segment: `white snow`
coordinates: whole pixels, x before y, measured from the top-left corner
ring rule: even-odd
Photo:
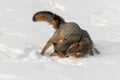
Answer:
[[[120,80],[120,45],[120,1],[118,0],[18,0],[2,0],[4,1],[0,1],[0,80]],[[51,11],[61,16],[67,21],[72,21],[77,23],[81,26],[80,27],[88,31],[96,46],[102,54],[98,55],[92,56],[87,55],[86,57],[78,59],[72,58],[73,57],[67,58],[63,58],[63,59],[56,57],[49,57],[48,55],[53,52],[53,47],[49,48],[47,51],[45,56],[41,56],[39,53],[48,40],[52,35],[54,31],[54,30],[51,25],[45,22],[40,22],[34,23],[32,20],[32,15],[38,11],[42,11],[43,10]]]

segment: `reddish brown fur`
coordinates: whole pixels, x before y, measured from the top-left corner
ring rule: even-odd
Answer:
[[[77,58],[84,57],[84,54],[82,53],[77,52],[79,53],[72,53],[74,54],[73,57]]]
[[[60,52],[58,52],[54,51],[51,55],[50,53],[50,56],[56,56],[56,55],[61,58],[65,57],[64,53]],[[59,47],[59,44],[63,41],[62,37],[61,39],[55,42],[53,42],[54,47],[55,49],[58,45]]]
[[[84,57],[84,54],[78,51],[74,52],[75,53],[67,54],[63,53],[54,51],[51,55],[50,53],[50,56],[55,56],[56,55],[61,58],[66,57],[72,56],[76,58]],[[76,48],[76,49],[80,47],[79,43],[74,43],[69,47],[72,48]],[[62,40],[58,40],[60,41],[55,41],[57,42],[53,43],[55,48],[56,47],[62,42]]]
[[[53,42],[54,46],[56,47],[62,42],[64,38],[64,34],[61,32],[59,36],[59,40]]]
[[[80,46],[79,43],[74,43],[68,48],[78,48]]]
[[[69,56],[72,56],[77,58],[82,57],[84,57],[84,53],[83,53],[78,50],[77,50],[78,49],[83,48],[81,47],[83,46],[78,43],[74,43],[67,49],[72,48],[70,49],[75,49],[78,51],[74,51],[73,53],[68,53]]]
[[[34,19],[37,21],[44,21],[48,22],[52,25],[53,25],[54,28],[58,27],[57,26],[57,21],[55,20],[51,20],[50,16],[43,14],[38,14],[34,16]],[[48,17],[45,17],[46,16]]]

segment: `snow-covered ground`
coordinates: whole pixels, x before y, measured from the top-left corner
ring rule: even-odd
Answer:
[[[120,1],[118,0],[5,0],[1,0],[0,3],[0,80],[120,80]],[[38,11],[43,11],[41,10],[46,10],[54,12],[59,15],[63,17],[66,21],[72,21],[77,23],[81,26],[80,27],[88,31],[92,38],[95,43],[96,47],[100,50],[101,54],[99,55],[91,56],[87,56],[83,58],[79,59],[71,58],[63,58],[63,59],[56,57],[50,57],[47,55],[43,56],[39,55],[39,53],[47,41],[52,35],[54,31],[54,29],[48,23],[42,22],[34,23],[32,20],[32,15]],[[50,54],[53,50],[52,46],[49,50],[47,50],[46,54]]]

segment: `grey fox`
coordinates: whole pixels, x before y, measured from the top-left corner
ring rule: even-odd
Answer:
[[[47,43],[42,50],[41,52],[42,56],[48,48],[52,45],[54,45],[54,51],[51,55],[51,56],[58,55],[60,57],[64,57],[73,56],[77,58],[78,57],[82,57],[86,54],[89,53],[91,55],[95,55],[93,54],[94,52],[99,53],[99,52],[95,47],[92,40],[91,39],[88,33],[84,30],[79,27],[79,25],[73,22],[67,22],[61,17],[57,15],[56,14],[49,11],[40,11],[42,12],[37,12],[33,17],[33,21],[45,21],[53,25],[53,28],[56,30],[53,35],[48,41]]]
[[[53,35],[48,41],[47,43],[42,50],[41,52],[42,56],[46,50],[51,46],[53,42],[60,40],[62,40],[62,41],[56,48],[55,47],[56,51],[63,53],[61,52],[65,52],[68,47],[72,44],[76,42],[79,42],[82,34],[82,29],[78,26],[79,25],[73,22],[65,22],[65,20],[61,17],[49,11],[40,11],[42,12],[37,12],[33,17],[33,21],[46,21],[51,24],[52,24],[54,29],[56,29],[56,30]]]

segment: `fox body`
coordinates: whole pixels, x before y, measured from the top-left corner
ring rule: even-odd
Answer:
[[[72,44],[76,42],[79,42],[82,34],[82,30],[79,26],[79,25],[73,22],[65,22],[64,19],[57,15],[51,12],[47,11],[40,11],[42,12],[37,12],[33,17],[33,21],[46,21],[51,24],[52,24],[54,29],[55,29],[55,31],[53,35],[48,41],[47,43],[42,50],[41,52],[42,56],[48,48],[53,44],[53,42],[61,40],[63,41],[56,47],[55,48],[56,51],[61,53],[66,51],[68,47]]]
[[[60,57],[67,57],[72,56],[77,58],[82,57],[84,57],[88,52],[90,55],[94,55],[94,53],[95,53],[99,54],[100,52],[95,48],[94,44],[89,35],[87,31],[83,30],[82,29],[82,34],[80,42],[76,42],[70,45],[69,48],[68,47],[66,51],[62,53],[57,51],[56,50],[55,48],[62,42],[62,40],[58,40],[58,41],[53,43],[54,47],[54,49],[55,51],[51,54],[51,56],[55,56],[56,55]]]
[[[54,52],[50,55],[53,56],[58,55],[60,57],[64,57],[73,56],[77,58],[80,57],[82,57],[88,53],[91,55],[94,55],[94,51],[95,53],[99,53],[99,51],[95,48],[94,44],[89,35],[86,31],[80,28],[79,25],[73,22],[67,22],[61,17],[57,15],[56,14],[49,11],[40,11],[42,12],[37,12],[33,17],[33,21],[45,21],[53,25],[53,27],[55,30],[55,31],[52,37],[51,37],[43,48],[41,52],[42,56],[48,48],[52,45],[54,45]]]

